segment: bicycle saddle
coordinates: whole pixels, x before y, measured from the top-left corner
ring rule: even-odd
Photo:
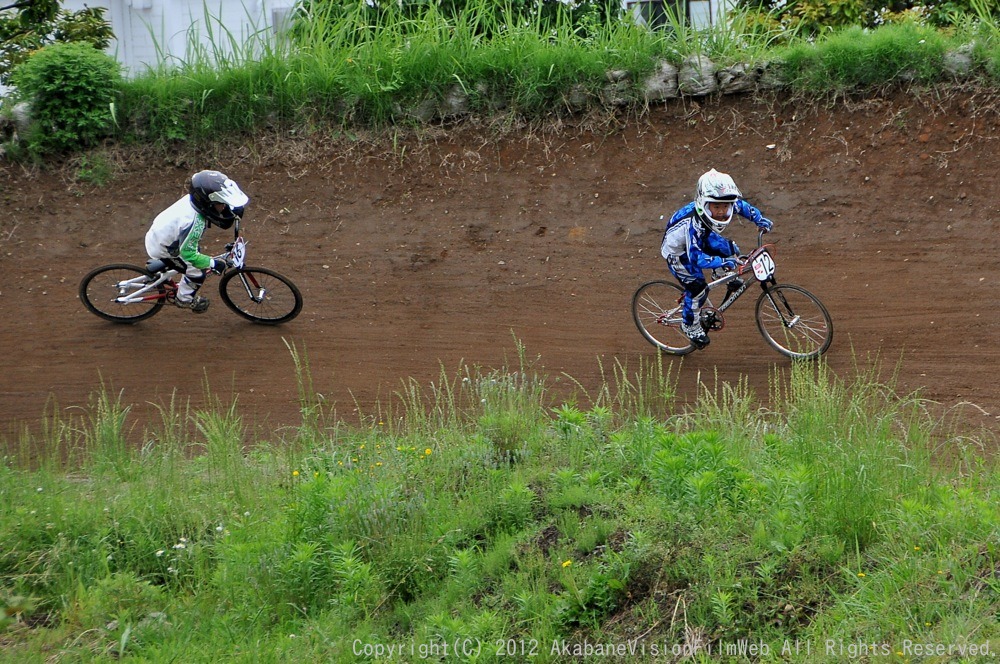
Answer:
[[[171,270],[175,270],[181,272],[185,272],[185,267],[178,262],[171,258],[166,259],[152,259],[148,260],[145,267],[149,272],[156,273]]]

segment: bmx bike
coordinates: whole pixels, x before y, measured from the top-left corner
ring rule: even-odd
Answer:
[[[756,303],[754,315],[758,329],[766,342],[779,353],[793,359],[805,360],[817,358],[829,348],[833,338],[833,322],[826,308],[816,296],[800,286],[776,283],[773,244],[762,245],[764,231],[759,231],[757,248],[746,256],[739,257],[737,269],[730,271],[713,271],[713,280],[706,285],[710,294],[701,310],[701,323],[706,331],[721,331],[725,325],[724,313],[757,280],[762,291]],[[632,299],[632,313],[634,321],[640,332],[649,342],[667,354],[682,356],[693,352],[698,347],[681,331],[683,290],[678,284],[663,279],[643,283],[635,292]],[[717,308],[711,301],[711,292],[725,285],[728,289]],[[741,276],[751,272],[754,279],[744,280]]]
[[[174,278],[183,273],[185,267],[172,259],[150,259],[144,267],[123,263],[110,264],[96,268],[85,276],[80,283],[79,296],[85,307],[94,314],[108,321],[130,324],[149,318],[156,314],[168,303],[174,304],[178,286]],[[290,321],[300,313],[303,303],[302,295],[293,282],[286,277],[270,269],[245,265],[247,243],[240,234],[238,218],[234,230],[234,241],[226,245],[226,252],[216,257],[225,260],[227,267],[219,280],[219,291],[222,302],[235,313],[252,322],[267,325],[276,325]]]

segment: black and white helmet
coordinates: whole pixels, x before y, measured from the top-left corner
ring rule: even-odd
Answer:
[[[696,211],[699,216],[714,231],[718,233],[723,232],[731,221],[735,208],[735,203],[743,196],[730,175],[711,169],[700,177],[698,181],[695,201]],[[711,215],[707,203],[729,203],[728,212],[723,218],[716,218]]]
[[[214,224],[224,229],[230,228],[238,217],[242,217],[246,205],[249,201],[249,197],[241,190],[235,182],[220,172],[212,170],[204,170],[197,173],[192,177],[190,185],[190,197],[192,205],[199,213],[205,217],[209,224]],[[215,206],[219,202],[225,206],[221,211]]]

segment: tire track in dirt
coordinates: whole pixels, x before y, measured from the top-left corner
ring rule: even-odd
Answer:
[[[253,327],[224,309],[211,281],[212,308],[201,317],[172,309],[130,328],[104,323],[85,311],[75,296],[79,279],[94,266],[112,262],[143,262],[142,237],[153,215],[176,198],[191,168],[133,161],[107,187],[93,187],[56,173],[33,173],[9,164],[0,165],[0,349],[0,435],[14,442],[21,426],[36,426],[47,406],[65,415],[81,414],[101,382],[130,405],[136,439],[172,399],[196,409],[210,403],[205,388],[225,404],[235,396],[248,427],[270,436],[299,423],[298,388],[290,344],[308,359],[314,388],[348,420],[385,402],[410,378],[425,388],[462,365],[487,367],[516,362],[515,338],[562,396],[581,388],[593,394],[616,362],[633,369],[655,353],[634,328],[628,307],[633,290],[642,282],[668,275],[658,253],[660,219],[690,199],[696,176],[711,166],[732,173],[750,201],[776,221],[778,276],[819,294],[834,318],[837,336],[826,360],[840,376],[877,358],[902,391],[919,390],[942,407],[967,410],[974,425],[997,427],[1000,405],[990,368],[998,365],[1000,326],[993,262],[997,254],[1000,189],[995,173],[999,131],[994,97],[967,94],[930,102],[904,96],[823,107],[726,99],[698,108],[679,103],[655,109],[639,123],[598,132],[562,126],[559,132],[532,130],[497,137],[470,125],[428,130],[409,144],[405,161],[390,151],[344,143],[322,154],[217,164],[253,196],[246,223],[251,262],[291,276],[305,295],[305,306],[298,320],[279,328]],[[745,379],[764,398],[770,375],[789,364],[766,346],[752,323],[752,297],[743,296],[708,349],[669,366],[686,398],[696,394],[700,383]],[[747,225],[735,227],[734,237],[744,248],[754,243]],[[210,233],[210,247],[228,238]]]

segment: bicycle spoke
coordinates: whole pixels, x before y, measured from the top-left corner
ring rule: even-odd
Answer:
[[[633,296],[632,311],[635,324],[645,338],[664,352],[677,355],[683,355],[691,352],[694,348],[690,341],[680,330],[681,310],[678,300],[683,292],[679,286],[666,281],[654,281],[641,286]]]
[[[166,290],[162,284],[151,289],[137,300],[126,303],[121,301],[122,297],[132,296],[147,286],[151,276],[141,267],[125,264],[113,264],[96,269],[83,278],[79,290],[79,296],[85,307],[99,317],[115,322],[130,323],[145,319],[155,314],[162,308]]]
[[[782,284],[771,288],[758,299],[756,314],[759,331],[769,344],[781,353],[792,358],[803,359],[817,357],[828,348],[832,340],[832,322],[827,311],[815,296],[800,287]]]
[[[302,297],[298,290],[290,280],[280,274],[264,268],[245,268],[244,270],[231,272],[224,276],[220,284],[220,294],[224,303],[233,311],[251,321],[266,324],[277,324],[289,321],[298,315],[302,306]]]

